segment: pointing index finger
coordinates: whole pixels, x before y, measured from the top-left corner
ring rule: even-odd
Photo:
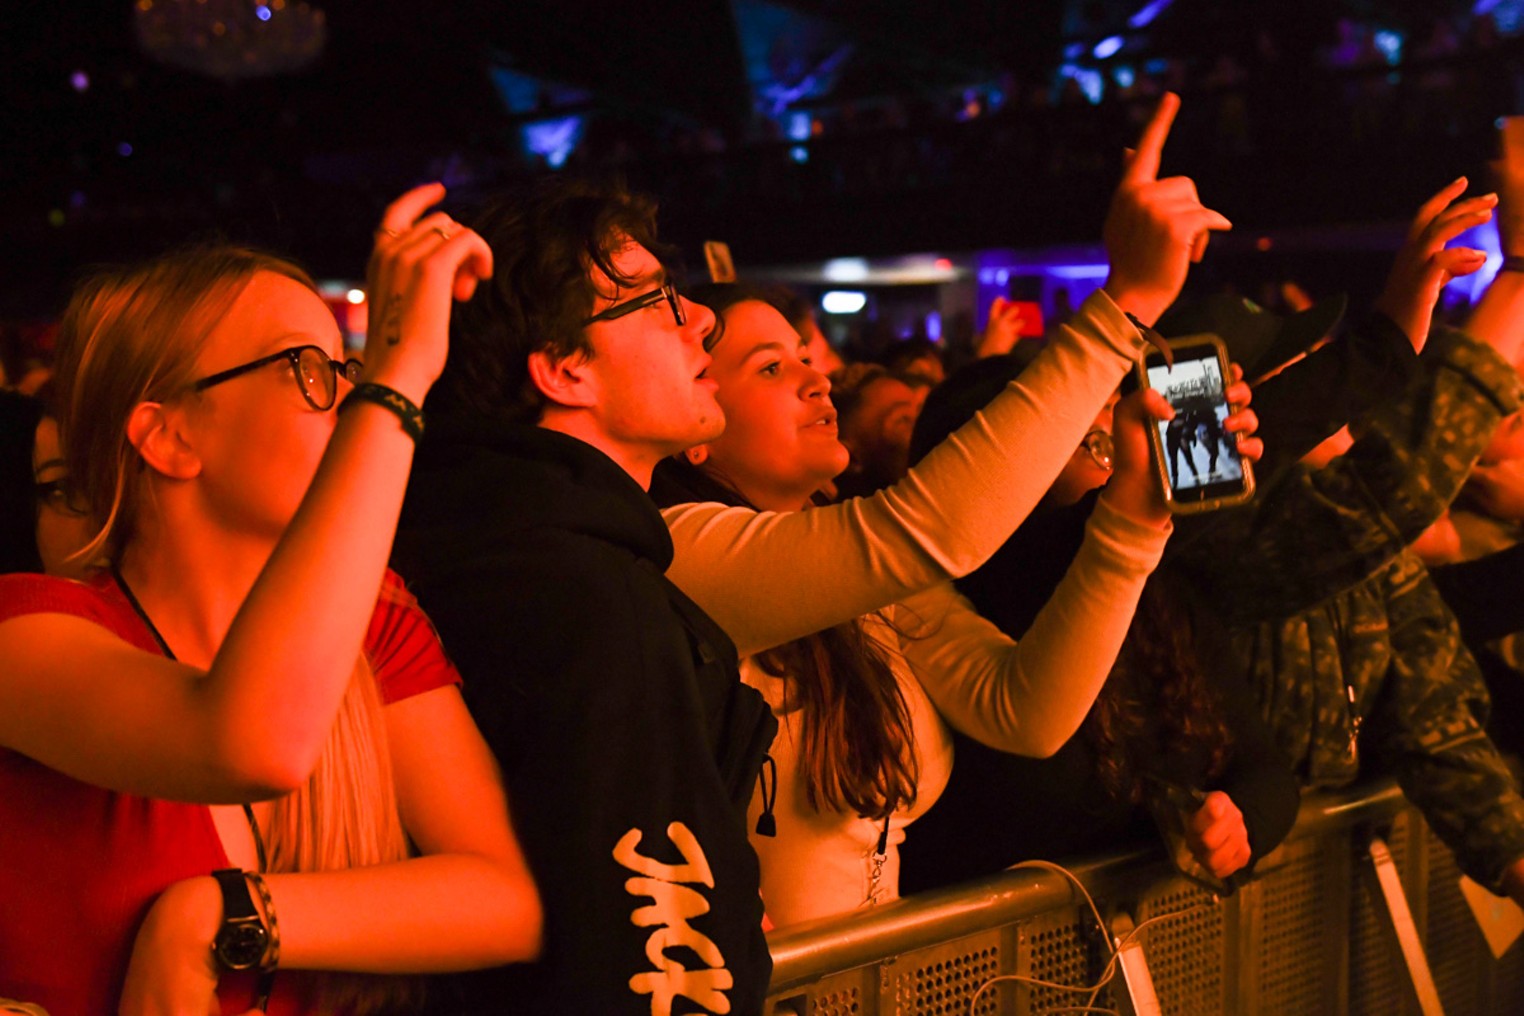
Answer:
[[[440,201],[445,196],[445,187],[439,183],[429,183],[414,188],[405,193],[390,204],[384,212],[381,223],[381,229],[401,233],[411,228],[427,209]]]
[[[1156,180],[1164,145],[1180,105],[1180,99],[1175,93],[1165,92],[1150,121],[1146,126],[1123,175],[1123,183],[1146,183]]]

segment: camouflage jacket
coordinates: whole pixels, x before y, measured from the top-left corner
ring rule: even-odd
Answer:
[[[1520,405],[1520,382],[1513,369],[1488,347],[1459,333],[1437,333],[1424,357],[1426,368],[1406,394],[1362,420],[1361,437],[1347,454],[1322,470],[1292,468],[1252,503],[1200,533],[1172,563],[1194,577],[1226,612],[1237,653],[1279,742],[1309,788],[1346,785],[1360,773],[1394,775],[1473,878],[1496,888],[1504,866],[1524,855],[1524,805],[1505,764],[1483,732],[1489,700],[1475,661],[1462,643],[1457,623],[1419,561],[1404,547],[1443,513],[1501,418]]]
[[[1445,512],[1503,416],[1519,408],[1521,395],[1518,374],[1489,347],[1453,330],[1436,330],[1420,360],[1422,368],[1407,388],[1357,422],[1361,436],[1347,453],[1320,471],[1297,465],[1264,482],[1253,501],[1238,508],[1178,520],[1167,559],[1193,577],[1236,625],[1283,618],[1316,605],[1376,574]],[[1262,412],[1261,435],[1272,445],[1284,421]],[[1299,415],[1312,416],[1329,411],[1322,405],[1301,406]]]

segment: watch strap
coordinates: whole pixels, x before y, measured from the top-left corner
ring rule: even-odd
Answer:
[[[245,872],[239,868],[213,870],[212,877],[217,881],[222,899],[223,918],[212,945],[212,951],[219,965],[228,970],[247,970],[261,966],[269,939],[268,931],[254,902]],[[252,945],[258,945],[259,952],[254,955],[243,954]]]
[[[213,871],[212,875],[218,882],[222,897],[224,922],[237,919],[258,918],[259,913],[252,896],[245,874],[242,869],[230,868]]]

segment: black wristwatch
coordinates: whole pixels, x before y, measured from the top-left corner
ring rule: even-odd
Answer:
[[[223,969],[231,971],[249,970],[259,966],[268,946],[269,934],[254,903],[245,874],[240,868],[216,870],[212,874],[220,886],[223,905],[223,920],[211,946],[214,956]]]

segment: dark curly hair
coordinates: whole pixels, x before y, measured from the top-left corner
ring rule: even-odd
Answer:
[[[430,410],[465,412],[523,423],[538,423],[546,401],[529,377],[528,358],[533,352],[548,351],[557,357],[593,354],[583,326],[598,296],[591,277],[593,268],[622,286],[633,280],[614,269],[613,256],[628,243],[638,243],[665,265],[673,264],[673,250],[657,242],[655,200],[626,190],[622,184],[554,176],[526,190],[506,194],[459,218],[482,236],[493,251],[494,273],[452,316],[449,356],[444,371],[428,398]]]
[[[1152,580],[1146,585],[1113,669],[1080,729],[1095,750],[1099,782],[1116,799],[1141,804],[1145,788],[1142,776],[1150,761],[1180,753],[1198,753],[1204,764],[1202,779],[1207,785],[1221,775],[1231,755],[1231,737],[1218,696],[1201,667],[1192,628],[1179,597]]]

